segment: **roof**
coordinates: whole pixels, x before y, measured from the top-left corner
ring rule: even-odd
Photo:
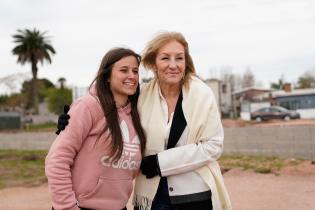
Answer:
[[[238,94],[246,92],[250,90],[256,90],[264,92],[270,92],[270,89],[268,89],[257,87],[247,87],[249,88],[240,89],[236,91],[235,91],[231,94],[235,95],[233,94]]]
[[[217,82],[221,82],[221,80],[216,78],[212,78],[204,80],[204,82],[210,82],[214,81]]]
[[[280,91],[276,91],[272,92],[272,96],[275,97],[281,97],[298,96],[307,95],[311,95],[315,94],[315,88],[310,88],[306,89],[295,89],[290,92],[286,92],[282,90]]]

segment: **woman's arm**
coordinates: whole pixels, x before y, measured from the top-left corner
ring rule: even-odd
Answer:
[[[52,145],[48,154],[45,161],[45,172],[48,179],[49,189],[53,205],[55,209],[78,209],[77,204],[76,206],[77,201],[73,190],[71,168],[74,162],[75,157],[80,150],[83,142],[87,137],[92,127],[92,118],[91,113],[87,105],[82,101],[76,101],[71,107],[69,114],[71,115],[71,119],[69,120],[69,124],[65,130],[58,136]]]
[[[209,139],[204,140],[197,144],[190,144],[169,149],[162,152],[158,153],[158,159],[160,170],[162,176],[167,176],[189,172],[206,165],[210,162],[218,159],[222,153],[223,149],[223,144],[224,136],[223,127],[221,122],[217,131],[216,135]]]

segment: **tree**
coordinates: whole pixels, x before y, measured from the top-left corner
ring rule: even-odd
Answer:
[[[12,109],[14,110],[17,107],[21,107],[23,105],[24,97],[23,95],[18,93],[13,93],[15,94],[10,95],[7,101],[7,104],[6,105]]]
[[[0,109],[1,111],[2,107],[5,107],[9,98],[9,96],[7,95],[0,95]]]
[[[48,107],[50,111],[55,113],[56,114],[60,114],[63,112],[63,108],[65,104],[71,104],[72,100],[72,90],[66,87],[65,85],[66,79],[62,77],[58,79],[59,84],[60,82],[60,87],[59,89],[55,88],[51,88],[46,91],[46,95],[48,100]]]
[[[235,91],[241,89],[242,79],[242,77],[238,74],[233,73],[233,69],[232,66],[227,65],[220,67],[220,77],[221,81],[225,82],[230,84],[231,88],[231,91]]]
[[[242,88],[246,88],[255,86],[255,79],[254,75],[249,67],[248,66],[243,76],[242,81]]]
[[[48,107],[50,111],[56,113],[56,114],[60,114],[63,113],[63,108],[65,104],[71,104],[72,100],[72,93],[71,89],[65,88],[65,87],[61,89],[59,89],[53,88],[49,89],[47,94],[48,102]]]
[[[67,80],[63,77],[62,77],[58,79],[58,81],[60,84],[60,89],[63,89],[66,81]]]
[[[284,74],[281,74],[281,76],[278,80],[277,82],[274,82],[270,84],[270,88],[274,90],[283,90],[285,82],[286,83],[287,83],[285,78]]]
[[[282,90],[283,88],[284,83],[282,79],[279,79],[278,82],[274,83],[271,83],[270,86],[272,89],[277,90]]]
[[[24,96],[22,94],[18,93],[14,93],[10,95],[0,95],[0,111],[3,110],[9,111],[10,110],[15,110],[23,105],[24,100]]]
[[[37,79],[36,86],[38,89],[38,100],[39,102],[43,102],[45,97],[46,97],[46,93],[48,89],[53,88],[55,87],[53,83],[47,79],[45,78],[41,79]],[[28,80],[30,81],[24,81],[22,85],[21,93],[25,96],[25,107],[26,109],[30,109],[32,106],[32,102],[30,96],[32,84],[32,80]]]
[[[50,43],[46,35],[45,36],[46,32],[41,32],[35,28],[32,31],[28,29],[22,30],[18,29],[17,31],[18,33],[12,36],[16,45],[12,51],[13,55],[18,55],[17,63],[21,63],[23,65],[28,62],[31,64],[32,74],[33,75],[31,88],[30,99],[31,97],[32,106],[34,109],[35,114],[38,114],[38,97],[37,76],[38,70],[37,65],[39,61],[43,64],[45,60],[51,63],[51,54],[56,54],[55,50]]]
[[[313,75],[309,72],[305,72],[303,75],[298,78],[298,88],[301,89],[310,88],[314,88],[315,86],[315,76]]]

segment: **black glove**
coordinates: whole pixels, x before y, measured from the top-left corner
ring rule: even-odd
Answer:
[[[155,155],[150,155],[143,158],[141,163],[140,168],[143,174],[149,179],[154,177],[158,175],[161,176],[160,168],[159,166],[157,154]]]
[[[57,135],[59,135],[61,131],[65,129],[65,128],[68,124],[68,120],[70,119],[70,115],[67,114],[70,108],[69,105],[65,105],[64,108],[64,113],[60,115],[59,115],[58,119],[58,123],[57,126],[58,130],[56,132]]]

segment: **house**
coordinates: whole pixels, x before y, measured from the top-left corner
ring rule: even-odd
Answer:
[[[231,117],[233,114],[232,97],[231,84],[227,82],[223,82],[223,81],[216,79],[208,79],[204,81],[212,90],[214,94],[220,112],[223,118],[224,117]]]
[[[315,88],[301,89],[291,89],[291,85],[286,85],[289,86],[282,91],[276,91],[272,93],[272,95],[275,100],[277,105],[281,106],[290,110],[295,110],[300,113],[301,118],[304,119],[308,119],[315,118]]]
[[[289,110],[294,110],[300,113],[301,118],[304,119],[314,119],[315,117],[315,88],[303,89],[292,89],[291,84],[289,83],[285,83],[287,84],[284,84],[283,90],[275,90],[268,93],[261,94],[254,97],[253,99],[257,101],[257,100],[262,101],[269,101],[271,105],[277,105],[288,109]]]
[[[248,87],[250,88],[246,88],[233,92],[232,95],[233,105],[233,109],[236,114],[236,116],[240,116],[242,120],[243,119],[246,120],[250,120],[250,113],[257,110],[257,109],[265,107],[269,107],[269,106],[274,103],[272,102],[272,98],[270,98],[270,91],[271,90],[262,88],[256,87]],[[268,97],[259,97],[263,95]]]

